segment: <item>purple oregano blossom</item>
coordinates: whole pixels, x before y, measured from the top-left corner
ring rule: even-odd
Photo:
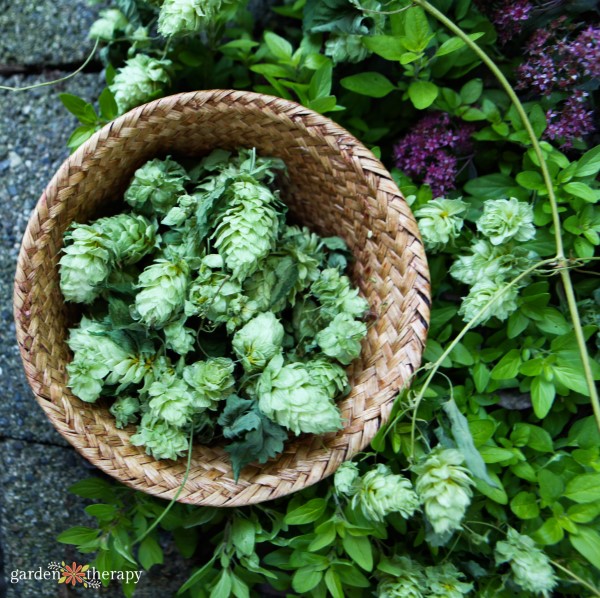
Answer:
[[[562,149],[568,149],[572,147],[574,140],[582,138],[594,130],[593,111],[588,109],[587,100],[589,94],[580,90],[575,90],[563,105],[560,110],[550,110],[546,113],[547,127],[543,136],[547,139],[560,141]]]
[[[505,44],[517,35],[521,33],[523,26],[529,18],[534,7],[528,0],[475,0],[476,7],[494,24],[497,31],[499,40],[501,44]]]
[[[457,155],[463,155],[469,152],[471,148],[470,136],[475,129],[474,125],[467,123],[454,124],[449,115],[445,113],[438,112],[427,114],[394,146],[395,165],[407,175],[430,185],[434,197],[444,196],[446,192],[455,188],[455,181],[458,171],[458,162]]]

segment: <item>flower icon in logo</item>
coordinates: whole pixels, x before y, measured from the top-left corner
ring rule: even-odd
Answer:
[[[87,587],[86,571],[89,569],[89,565],[79,565],[74,561],[70,567],[63,562],[60,568],[63,575],[58,581],[59,584],[64,583],[68,585],[70,583],[74,586],[78,583],[80,583]]]

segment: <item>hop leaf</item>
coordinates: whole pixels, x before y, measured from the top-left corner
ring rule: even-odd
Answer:
[[[185,170],[176,162],[169,157],[164,160],[155,159],[148,162],[136,171],[132,180],[124,196],[125,200],[134,210],[138,212],[151,214],[155,212],[161,215],[165,215],[176,205],[178,196],[185,192],[185,185],[189,179]]]
[[[274,248],[279,229],[279,217],[274,207],[276,199],[272,192],[265,186],[253,181],[241,181],[232,184],[228,191],[232,196],[229,202],[229,207],[222,216],[213,236],[217,250],[224,259],[226,266],[232,272],[233,278],[242,281],[256,271],[261,260]]]
[[[557,583],[553,569],[548,558],[529,536],[519,534],[514,528],[509,528],[506,540],[497,542],[495,549],[496,564],[510,563],[515,582],[525,590],[548,596]]]
[[[359,508],[367,519],[377,522],[382,522],[387,515],[394,512],[398,512],[406,519],[412,516],[419,506],[418,498],[413,489],[410,481],[401,475],[393,474],[390,468],[383,464],[379,464],[361,478],[358,489],[352,500],[353,508]]]
[[[443,449],[437,448],[420,464],[412,468],[418,474],[416,489],[428,519],[437,534],[444,534],[460,529],[462,520],[471,500],[472,492],[470,487],[473,483],[466,468],[462,467],[464,460],[462,453],[455,449]]]
[[[153,264],[147,267],[140,276],[137,287],[141,289],[136,296],[135,303],[135,309],[141,322],[149,327],[158,328],[163,326],[183,309],[188,283],[189,268],[185,262],[181,261],[175,263],[164,260],[158,260]]]
[[[132,58],[127,60],[124,67],[119,68],[109,88],[113,93],[121,114],[134,107],[158,97],[170,82],[169,75],[167,69],[171,66],[171,62],[167,60],[158,60],[144,54],[137,54]]]

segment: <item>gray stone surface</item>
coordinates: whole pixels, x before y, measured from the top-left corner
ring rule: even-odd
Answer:
[[[87,33],[99,10],[99,6],[90,6],[86,0],[0,0],[0,65],[65,65],[83,61],[94,45],[87,38]]]
[[[30,214],[47,183],[68,154],[65,143],[77,122],[63,108],[57,96],[61,92],[73,93],[90,100],[96,98],[103,86],[101,74],[84,74],[58,85],[17,93],[0,91],[0,378],[3,382],[0,411],[0,596],[11,598],[40,598],[72,595],[117,597],[122,596],[120,588],[114,584],[98,592],[87,590],[73,592],[50,581],[29,581],[10,584],[10,573],[16,569],[35,570],[57,560],[86,562],[72,547],[55,542],[57,534],[74,525],[94,525],[84,512],[85,502],[70,494],[66,489],[74,482],[99,472],[67,445],[50,424],[34,399],[25,379],[16,344],[12,310],[12,286],[20,241]],[[165,564],[143,575],[135,594],[135,598],[163,598],[173,595],[188,575],[192,567],[178,556],[173,544],[164,537]],[[61,77],[66,73],[48,72],[38,76],[0,78],[0,85],[25,86]]]

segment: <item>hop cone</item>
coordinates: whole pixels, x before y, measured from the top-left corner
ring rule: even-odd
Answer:
[[[158,30],[164,36],[171,36],[179,34],[187,34],[196,32],[200,30],[206,15],[203,7],[207,4],[205,0],[165,0],[160,11],[158,23]]]
[[[428,519],[437,534],[442,534],[460,529],[462,519],[471,500],[472,492],[470,487],[473,483],[468,472],[462,465],[464,459],[462,453],[455,449],[441,449],[437,448],[431,453],[423,463],[414,467],[414,471],[418,474],[416,489]]]
[[[101,292],[102,284],[109,276],[111,269],[112,255],[107,246],[110,240],[103,232],[94,226],[88,225],[75,224],[65,235],[65,244],[64,253],[60,260],[60,288],[66,300],[81,303],[91,303]]]
[[[273,205],[276,199],[272,192],[266,187],[258,183],[241,181],[232,184],[231,191],[233,195],[228,208],[222,217],[214,235],[216,248],[223,258],[228,269],[231,270],[234,278],[242,281],[256,271],[260,261],[274,248],[279,228],[279,222],[277,213]]]
[[[136,296],[135,305],[140,321],[149,327],[160,328],[168,323],[170,319],[181,311],[185,300],[188,283],[189,268],[185,262],[181,261],[175,263],[164,260],[158,260],[153,264],[147,267],[140,276],[137,287],[141,289]]]

